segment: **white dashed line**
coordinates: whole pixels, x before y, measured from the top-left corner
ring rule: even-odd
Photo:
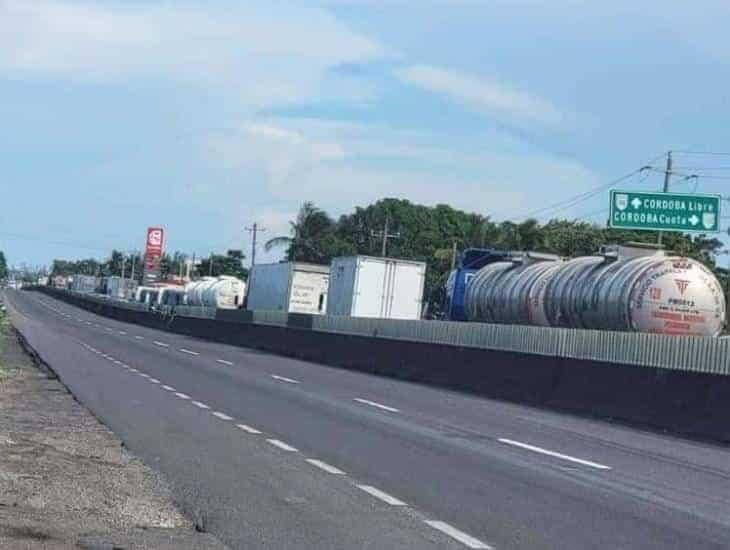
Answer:
[[[197,401],[192,401],[192,404],[197,407],[203,409],[209,409],[211,408],[207,405],[201,402]]]
[[[92,323],[88,321],[86,321],[86,324],[90,326],[92,325]]]
[[[262,432],[254,428],[244,424],[237,424],[237,427],[246,432],[250,434],[252,434],[257,435],[262,433]]]
[[[597,463],[582,459],[559,453],[531,445],[508,439],[502,438],[498,439],[502,443],[531,451],[537,453],[588,466],[594,468],[602,470],[610,470],[611,467]]]
[[[139,373],[139,377],[140,376],[144,378],[151,378],[149,374],[143,373]]]
[[[122,362],[118,360],[113,360],[114,363],[120,365],[122,364]]]
[[[299,384],[300,382],[296,380],[278,375],[271,375],[271,378],[280,381],[293,384]]]
[[[169,344],[162,342],[158,341],[154,341],[153,343],[158,346],[167,348],[168,346],[169,348]]]
[[[396,413],[401,411],[399,409],[381,404],[376,402],[360,398],[355,398],[354,401],[374,407],[387,411]]]
[[[152,383],[156,384],[160,384],[160,382],[159,380],[154,378],[150,378],[149,381]]]
[[[191,398],[188,395],[180,392],[176,392],[175,394],[178,398],[186,400],[188,400]]]
[[[129,371],[135,373],[139,372],[138,369],[134,368],[133,368],[128,369],[131,370]]]
[[[177,390],[175,388],[168,385],[163,385],[162,388],[167,391],[174,392]]]
[[[406,503],[374,487],[366,485],[355,485],[360,489],[369,494],[390,505],[395,506],[406,506]]]
[[[451,537],[469,548],[474,549],[493,550],[493,547],[465,533],[442,521],[427,521],[424,522],[431,527]]]
[[[180,348],[179,351],[187,354],[196,356],[201,355],[197,352],[193,351],[182,348]]]
[[[336,475],[343,475],[346,473],[341,470],[322,461],[314,459],[306,459],[306,463],[307,462],[323,470],[328,473]]]
[[[272,445],[282,450],[289,452],[296,452],[299,450],[279,440],[275,439],[267,439],[267,443],[268,442]]]
[[[135,339],[142,340],[145,338],[142,336],[137,335],[136,337],[135,335]]]
[[[215,360],[219,363],[230,366],[234,365],[233,364],[232,362],[221,359],[220,359]]]
[[[126,335],[127,333],[128,332],[122,331],[118,331],[120,335]]]
[[[232,417],[221,412],[213,412],[212,415],[222,420],[229,421],[233,419]]]

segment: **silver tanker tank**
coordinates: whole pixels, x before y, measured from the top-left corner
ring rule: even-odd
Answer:
[[[466,309],[470,319],[475,321],[655,333],[678,335],[718,336],[726,320],[725,300],[719,282],[705,266],[691,259],[667,256],[662,251],[638,246],[603,247],[600,255],[575,259],[563,262],[544,258],[532,259],[527,255],[518,261],[493,263],[479,271],[472,280],[466,294]]]

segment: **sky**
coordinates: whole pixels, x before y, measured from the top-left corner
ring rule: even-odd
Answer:
[[[555,216],[605,223],[608,192],[549,208],[650,164],[661,169],[666,150],[730,153],[730,4],[724,0],[587,2],[575,0],[204,0],[0,0],[0,246],[11,264],[44,265],[56,258],[106,257],[112,249],[141,250],[147,226],[165,226],[168,249],[203,255],[238,247],[250,254],[250,226],[255,222],[266,229],[259,240],[285,234],[302,201],[312,201],[335,217],[388,196],[428,205],[444,203],[501,220],[521,221],[533,212],[543,221]],[[730,194],[730,156],[675,153],[674,191]],[[645,171],[620,182],[623,189],[660,190],[663,175]],[[281,252],[258,249],[261,261],[280,259]],[[690,181],[680,176],[692,172],[704,176]]]

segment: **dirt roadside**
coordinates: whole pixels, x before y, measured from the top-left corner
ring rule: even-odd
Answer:
[[[166,486],[159,476],[124,449],[120,440],[76,400],[50,371],[45,370],[25,352],[14,331],[0,313],[0,548],[11,550],[52,550],[63,549],[118,550],[156,549],[167,550],[222,550],[227,548],[211,535],[197,532],[192,523],[176,509]]]

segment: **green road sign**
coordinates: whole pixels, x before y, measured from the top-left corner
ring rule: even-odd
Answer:
[[[714,233],[720,231],[720,205],[721,197],[717,195],[680,194],[672,193],[652,193],[612,190],[610,194],[610,210],[609,227],[627,229]]]

